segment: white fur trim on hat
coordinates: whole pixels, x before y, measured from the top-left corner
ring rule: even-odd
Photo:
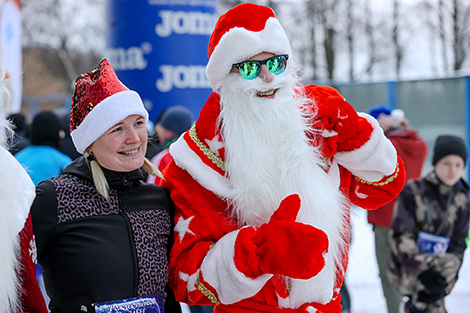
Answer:
[[[144,106],[139,94],[134,91],[127,90],[112,95],[106,98],[96,105],[87,115],[81,123],[71,134],[72,139],[77,151],[82,154],[91,144],[113,126],[131,115],[142,115],[148,122],[148,113]]]
[[[256,32],[250,31],[244,28],[239,27],[235,27],[231,29],[222,36],[219,42],[213,51],[206,68],[206,74],[213,89],[217,91],[215,87],[217,83],[221,80],[230,72],[232,65],[246,60],[262,52],[269,52],[277,55],[282,54],[287,54],[291,56],[292,52],[290,44],[286,34],[284,30],[277,19],[272,17],[267,20],[265,27],[262,31]],[[290,58],[288,62],[292,62]]]

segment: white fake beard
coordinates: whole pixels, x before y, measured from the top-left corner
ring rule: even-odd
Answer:
[[[248,81],[235,74],[230,74],[224,80],[220,89],[221,101],[221,111],[220,115],[221,131],[225,145],[225,158],[227,175],[230,183],[231,191],[228,200],[232,206],[234,218],[242,225],[258,226],[269,221],[270,217],[285,197],[295,193],[301,197],[301,208],[297,221],[312,225],[326,232],[329,238],[329,251],[327,262],[329,268],[312,280],[317,280],[318,291],[307,281],[293,283],[292,288],[299,291],[290,304],[282,304],[286,307],[296,307],[316,293],[320,301],[327,301],[331,299],[334,281],[335,264],[341,267],[343,250],[347,239],[345,233],[348,226],[345,225],[347,210],[346,202],[338,187],[321,167],[323,163],[318,150],[310,144],[306,135],[308,120],[314,116],[316,112],[309,112],[310,116],[301,113],[300,107],[309,100],[301,97],[295,97],[293,89],[297,84],[293,74],[275,76],[273,83],[265,84],[260,79]],[[256,92],[279,88],[273,99],[264,99],[256,96]],[[325,291],[325,287],[331,287],[330,291]]]

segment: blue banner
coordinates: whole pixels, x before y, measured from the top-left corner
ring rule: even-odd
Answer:
[[[205,67],[208,61],[207,48],[210,36],[217,19],[216,10],[217,0],[108,0],[106,14],[106,56],[115,70],[120,80],[131,89],[137,91],[141,96],[150,115],[150,120],[154,121],[164,108],[175,105],[182,105],[189,108],[197,119],[200,110],[211,92],[210,85],[205,75]]]

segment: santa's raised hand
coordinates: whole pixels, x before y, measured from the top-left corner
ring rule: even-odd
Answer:
[[[236,239],[234,261],[238,270],[247,276],[254,278],[264,273],[269,274],[278,274],[298,279],[308,279],[313,277],[321,271],[325,264],[324,254],[328,252],[328,237],[324,232],[310,225],[305,224],[295,221],[301,206],[301,199],[296,193],[285,198],[272,216],[269,222],[258,227],[246,227],[240,230]]]
[[[322,136],[325,140],[323,149],[323,153],[330,158],[337,152],[351,151],[359,148],[365,144],[370,138],[373,131],[373,128],[366,118],[359,116],[355,110],[334,88],[328,87],[318,88],[315,86],[310,86],[304,91],[315,93],[316,107],[316,116],[311,127],[322,130]]]

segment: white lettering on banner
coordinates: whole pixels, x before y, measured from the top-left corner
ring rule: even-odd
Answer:
[[[191,66],[177,65],[176,66],[170,65],[163,65],[158,68],[162,74],[162,78],[156,81],[156,85],[157,89],[161,92],[169,92],[174,88],[183,89],[187,89],[210,88],[210,84],[208,80],[205,75],[205,66],[189,65]]]
[[[106,50],[106,54],[109,61],[115,70],[142,70],[146,68],[148,63],[145,57],[145,55],[149,54],[152,50],[152,45],[148,42],[143,42],[140,47],[116,48]]]
[[[218,16],[214,14],[192,11],[194,12],[161,10],[159,14],[162,20],[161,24],[157,24],[155,27],[156,34],[161,37],[168,37],[173,33],[181,35],[181,34],[202,35],[210,35],[214,28]]]

